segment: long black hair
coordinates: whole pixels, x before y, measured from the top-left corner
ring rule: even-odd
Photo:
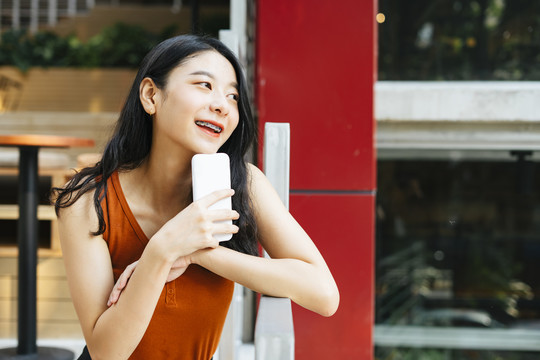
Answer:
[[[192,35],[181,35],[162,42],[152,49],[143,60],[121,112],[113,134],[105,148],[101,160],[94,166],[82,169],[62,188],[54,188],[56,212],[73,204],[86,192],[94,190],[93,199],[100,227],[92,235],[101,235],[106,231],[106,225],[101,204],[107,193],[107,180],[116,171],[132,170],[140,166],[149,155],[152,143],[153,122],[151,116],[145,112],[139,98],[139,86],[144,78],[151,78],[159,89],[165,89],[170,72],[194,55],[206,51],[217,51],[229,61],[235,70],[238,84],[238,99],[239,123],[229,138],[218,151],[229,154],[231,165],[231,184],[236,194],[232,197],[233,207],[241,215],[237,223],[240,230],[230,241],[223,242],[222,245],[247,254],[257,254],[257,228],[249,197],[247,169],[245,159],[246,153],[256,141],[256,125],[251,113],[247,92],[247,87],[242,67],[234,54],[221,42],[214,38]]]

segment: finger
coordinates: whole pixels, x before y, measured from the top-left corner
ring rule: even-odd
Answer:
[[[187,267],[181,267],[183,268],[179,268],[171,270],[167,278],[166,282],[170,282],[176,279],[182,275],[187,269]]]
[[[117,282],[114,287],[111,293],[109,298],[108,305],[109,306],[116,303],[118,300],[122,291],[127,283],[127,280],[123,280],[122,275],[121,277]]]
[[[232,197],[234,194],[234,190],[232,189],[225,189],[221,190],[218,190],[211,193],[205,196],[198,200],[199,203],[203,206],[208,207],[219,201],[228,197]]]
[[[115,297],[112,292],[109,297],[109,298],[107,302],[107,307],[109,307],[116,303],[116,301]]]
[[[235,234],[239,231],[239,227],[233,224],[231,224],[227,222],[217,222],[213,224],[212,234]]]
[[[107,305],[110,306],[118,301],[120,295],[123,290],[127,285],[129,279],[133,273],[139,261],[137,261],[127,266],[123,273],[120,276],[113,288],[108,300]]]
[[[115,286],[112,291],[107,302],[107,306],[109,307],[116,303],[119,297],[119,294],[121,292],[117,289],[117,285],[115,283]]]
[[[117,283],[119,290],[123,290],[127,284],[127,283],[129,279],[133,273],[138,263],[138,261],[135,262],[127,266],[123,273],[121,275]]]
[[[121,292],[124,286],[120,285],[123,280],[123,273],[117,282],[116,282],[110,295],[109,298],[107,305],[110,306],[118,301]]]
[[[208,220],[215,222],[216,221],[233,220],[237,220],[240,216],[238,212],[234,210],[226,209],[218,209],[214,210],[209,210],[208,213]]]

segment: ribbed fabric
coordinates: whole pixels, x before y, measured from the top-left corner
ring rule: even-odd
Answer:
[[[184,274],[175,280],[166,284],[162,292],[151,321],[143,338],[130,359],[147,359],[210,360],[217,348],[234,289],[234,283],[196,265],[190,265]],[[102,202],[107,228],[103,236],[108,245],[111,256],[115,282],[127,266],[140,258],[145,247],[149,240],[142,230],[130,209],[121,188],[117,171],[108,180],[107,201]]]

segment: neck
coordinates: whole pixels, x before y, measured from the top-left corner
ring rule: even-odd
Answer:
[[[191,156],[180,156],[176,157],[172,156],[158,156],[151,153],[145,162],[138,168],[130,172],[129,176],[130,180],[130,187],[135,190],[143,201],[159,212],[177,212],[185,207],[192,201],[191,194]]]

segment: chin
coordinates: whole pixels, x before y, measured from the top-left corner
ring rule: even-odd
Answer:
[[[206,146],[208,147],[197,147],[194,152],[197,154],[212,154],[217,153],[220,147],[210,146]]]
[[[213,139],[214,141],[210,141],[203,139],[197,139],[197,140],[190,143],[190,147],[193,152],[197,154],[212,154],[217,153],[224,143],[224,141],[216,141],[217,139]]]

